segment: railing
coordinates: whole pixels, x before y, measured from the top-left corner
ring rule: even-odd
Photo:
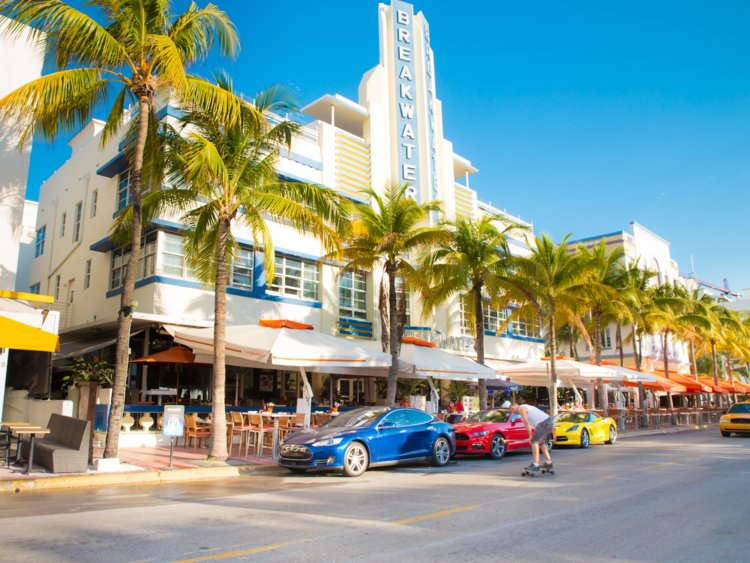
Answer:
[[[677,427],[687,427],[718,423],[723,411],[719,410],[699,409],[684,409],[646,409],[610,410],[607,414],[616,421],[619,433],[631,432],[641,430],[656,430]]]

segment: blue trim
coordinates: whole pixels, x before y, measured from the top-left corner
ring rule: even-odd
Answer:
[[[280,155],[290,160],[312,168],[321,171],[323,167],[321,162],[290,151],[283,146],[280,151]]]
[[[283,296],[279,296],[274,294],[267,293],[261,296],[257,296],[257,298],[270,301],[279,302],[298,305],[306,306],[314,308],[321,308],[322,306],[321,301],[313,301]]]
[[[609,237],[614,236],[622,236],[626,233],[623,231],[617,231],[613,232],[600,235],[588,237],[570,241],[568,241],[568,245],[585,242],[592,241]]]
[[[89,250],[96,252],[107,252],[113,249],[114,245],[111,240],[112,239],[108,236],[97,241],[90,245]]]
[[[346,336],[352,336],[364,338],[373,338],[373,322],[343,317],[339,317],[338,322],[338,334]]]
[[[97,170],[95,174],[106,177],[111,178],[128,168],[128,162],[124,153],[120,152]]]
[[[430,331],[432,327],[422,326],[404,326],[404,330],[425,331]]]

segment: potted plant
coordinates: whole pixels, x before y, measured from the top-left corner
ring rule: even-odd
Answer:
[[[69,393],[69,396],[77,394],[77,404],[74,409],[80,419],[93,419],[92,414],[97,401],[97,389],[99,385],[111,388],[114,372],[113,366],[101,358],[96,356],[89,358],[79,356],[74,359],[69,371],[62,379],[63,384],[67,385],[71,389],[75,389],[76,393]]]

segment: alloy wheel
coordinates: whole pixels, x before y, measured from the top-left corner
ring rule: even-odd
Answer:
[[[433,455],[434,464],[438,466],[443,466],[447,464],[450,458],[450,447],[448,441],[444,438],[441,437],[436,440],[434,447],[434,457]]]

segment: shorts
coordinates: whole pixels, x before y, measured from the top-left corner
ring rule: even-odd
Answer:
[[[530,440],[530,443],[535,444],[545,444],[548,440],[553,432],[554,426],[554,422],[552,417],[548,417],[548,418],[539,424],[535,429]]]

